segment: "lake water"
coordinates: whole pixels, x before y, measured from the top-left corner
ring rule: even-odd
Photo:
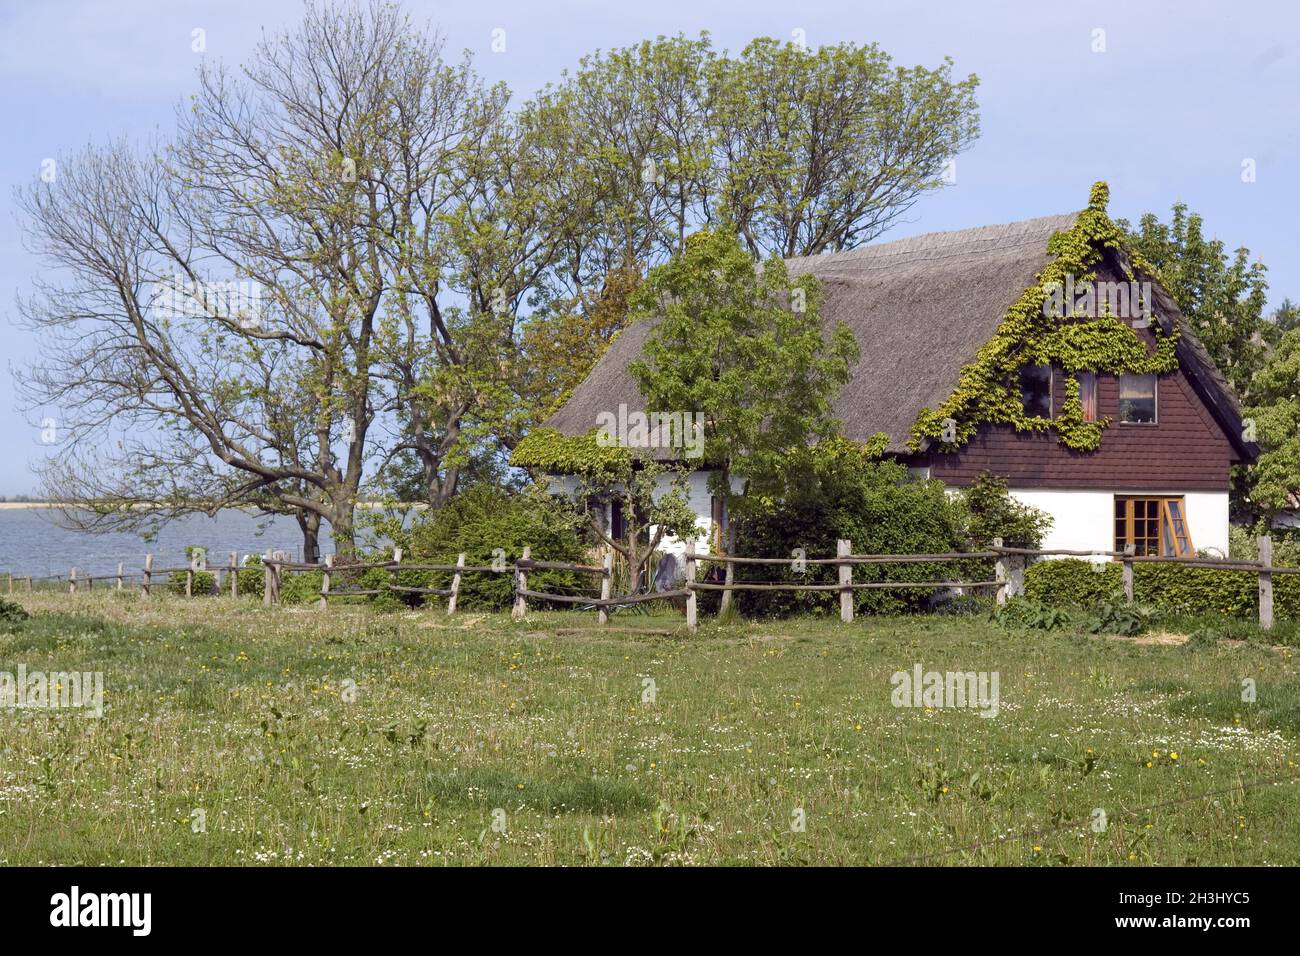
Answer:
[[[141,571],[146,553],[153,553],[155,568],[186,566],[185,548],[190,545],[206,546],[210,565],[227,565],[230,551],[238,552],[240,560],[248,553],[264,553],[267,548],[286,551],[292,560],[302,560],[302,535],[294,518],[287,516],[260,517],[240,510],[221,511],[215,518],[195,514],[164,524],[154,540],[148,541],[133,533],[90,534],[61,527],[57,511],[44,508],[0,508],[0,575],[10,571],[16,576],[67,576],[70,568],[77,568],[79,574],[115,574],[118,562],[124,562],[126,573]],[[321,534],[321,553],[333,551],[326,525]]]

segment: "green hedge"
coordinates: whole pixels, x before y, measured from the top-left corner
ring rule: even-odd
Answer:
[[[209,571],[195,571],[193,577],[191,592],[193,596],[206,596],[211,594],[215,585],[216,577],[214,573]],[[187,573],[182,571],[170,573],[168,585],[169,589],[172,593],[185,595]]]
[[[1254,572],[1185,567],[1172,564],[1134,563],[1134,598],[1140,603],[1152,605],[1171,614],[1196,616],[1210,614],[1254,619],[1258,614],[1257,576]],[[1079,558],[1041,561],[1029,567],[1025,575],[1025,591],[1028,598],[1053,606],[1090,606],[1122,589],[1122,567],[1116,561],[1098,566]],[[1300,618],[1300,575],[1277,575],[1273,578],[1275,615],[1281,618]]]

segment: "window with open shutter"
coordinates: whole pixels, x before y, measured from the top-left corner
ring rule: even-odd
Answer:
[[[1114,500],[1114,550],[1121,551],[1131,543],[1137,556],[1195,557],[1195,552],[1186,521],[1185,504],[1182,497],[1116,496]]]

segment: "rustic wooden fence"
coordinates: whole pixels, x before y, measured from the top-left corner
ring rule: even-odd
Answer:
[[[511,566],[468,566],[463,552],[454,564],[403,563],[401,548],[395,549],[391,560],[341,564],[331,554],[320,564],[294,563],[269,550],[261,557],[263,604],[279,604],[283,574],[287,571],[322,572],[318,606],[323,610],[331,599],[391,593],[446,597],[448,615],[456,612],[464,574],[512,573],[513,618],[525,617],[529,599],[594,608],[602,625],[608,623],[610,609],[650,601],[685,599],[686,624],[691,631],[698,627],[698,595],[707,591],[721,591],[721,611],[729,607],[738,591],[789,591],[838,592],[842,622],[851,623],[854,618],[853,591],[865,589],[957,589],[974,591],[993,589],[999,605],[1023,590],[1023,571],[1031,559],[1047,557],[1105,557],[1121,562],[1124,595],[1129,604],[1134,601],[1133,566],[1138,563],[1166,563],[1189,567],[1252,572],[1258,576],[1258,612],[1261,629],[1274,626],[1273,575],[1300,574],[1300,568],[1273,566],[1271,538],[1258,538],[1258,561],[1136,556],[1131,545],[1123,551],[1003,548],[1000,538],[987,551],[922,554],[853,554],[850,540],[840,539],[835,556],[804,558],[776,558],[697,553],[693,543],[686,544],[684,583],[680,589],[619,596],[611,595],[613,574],[612,555],[606,550],[600,566],[532,559],[529,546]],[[217,574],[217,592],[239,596],[239,572],[257,569],[255,565],[238,566],[236,553],[231,553],[228,566],[210,566],[197,557],[184,567],[154,568],[152,554],[146,555],[141,571],[127,573],[119,562],[116,574],[82,575],[73,567],[66,579],[8,575],[8,592],[13,595],[16,581],[32,592],[34,580],[66,581],[70,593],[93,588],[96,580],[122,591],[127,580],[140,579],[140,594],[148,598],[157,575],[185,574],[184,594],[191,597],[197,573]],[[952,563],[972,560],[994,560],[992,580],[853,581],[853,568],[864,565]],[[774,565],[833,566],[839,570],[836,583],[737,581],[735,571],[741,565]],[[402,585],[390,580],[372,588],[334,588],[338,576],[350,575],[380,568],[392,577],[407,571],[451,572],[451,587],[437,588]],[[600,597],[549,593],[528,588],[530,570],[559,570],[599,577]],[[723,581],[699,580],[701,564],[725,565]]]

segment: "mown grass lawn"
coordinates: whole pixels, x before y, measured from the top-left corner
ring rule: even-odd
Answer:
[[[1065,633],[1008,632],[976,616],[747,623],[684,634],[678,618],[615,617],[612,627],[663,627],[670,637],[600,632],[591,614],[539,613],[518,624],[500,615],[376,614],[353,608],[265,610],[252,601],[101,594],[21,596],[35,616],[15,633],[0,634],[0,669],[104,671],[104,718],[61,712],[0,710],[0,864],[989,864],[1295,864],[1300,862],[1300,696],[1293,650],[1251,643],[1192,649]],[[970,709],[894,708],[890,675],[920,663],[926,670],[998,671],[1001,709],[994,719]],[[1255,680],[1257,702],[1241,702],[1241,681]]]

